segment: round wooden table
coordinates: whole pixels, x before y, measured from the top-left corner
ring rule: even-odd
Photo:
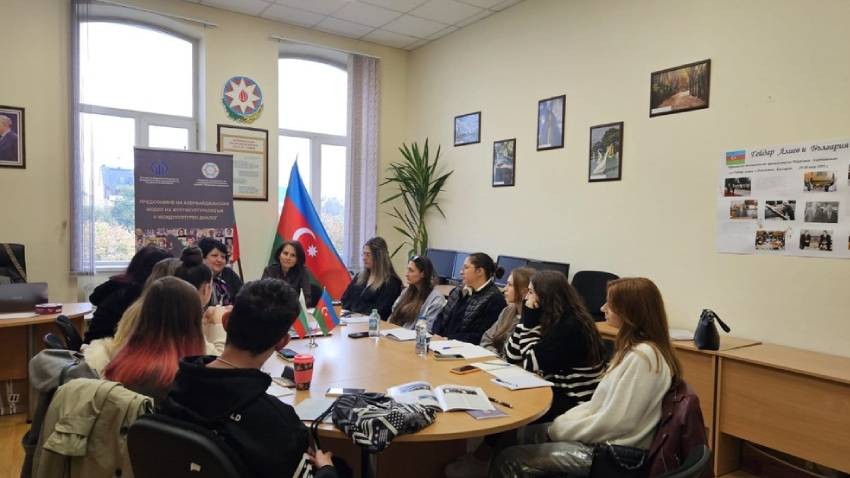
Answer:
[[[541,388],[512,391],[491,382],[492,376],[484,372],[461,375],[450,373],[450,369],[466,364],[496,359],[491,357],[470,360],[436,361],[430,353],[426,358],[415,355],[415,341],[401,342],[382,337],[378,340],[370,338],[350,339],[348,333],[368,330],[366,323],[336,327],[331,336],[316,338],[317,347],[309,348],[307,339],[292,340],[287,347],[301,353],[313,354],[315,361],[310,391],[298,391],[295,395],[281,398],[284,402],[294,405],[308,397],[324,397],[328,387],[364,388],[371,392],[385,392],[388,387],[414,381],[426,381],[434,387],[445,384],[455,384],[482,387],[489,397],[511,404],[513,408],[493,404],[507,413],[507,417],[476,420],[464,411],[438,413],[435,422],[417,433],[398,436],[388,448],[378,456],[378,476],[401,476],[402,471],[407,478],[415,476],[442,476],[443,465],[465,451],[465,439],[478,437],[514,429],[534,421],[545,414],[553,400],[551,388]],[[350,440],[332,425],[324,424],[320,427],[320,437],[332,439],[335,446]],[[285,365],[291,364],[274,354],[263,369],[278,376]],[[332,450],[349,458],[349,454],[340,452],[332,445]],[[395,327],[382,322],[383,329]],[[410,463],[416,463],[415,470],[410,470]]]

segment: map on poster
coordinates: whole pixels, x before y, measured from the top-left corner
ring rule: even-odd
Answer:
[[[850,140],[839,140],[759,147],[727,151],[721,161],[720,176],[718,184],[717,229],[717,250],[723,253],[756,254],[837,258],[850,258]]]

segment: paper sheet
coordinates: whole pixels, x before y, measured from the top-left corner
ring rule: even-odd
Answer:
[[[298,403],[294,408],[296,413],[302,421],[314,421],[324,412],[328,409],[335,400],[334,398],[310,397]],[[330,421],[331,417],[329,416],[325,421]]]

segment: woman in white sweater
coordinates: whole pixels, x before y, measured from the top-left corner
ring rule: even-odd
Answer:
[[[518,445],[505,448],[491,464],[490,477],[497,478],[536,476],[551,473],[566,473],[577,476],[588,476],[592,463],[594,445],[605,443],[635,447],[646,451],[650,446],[655,428],[660,418],[662,399],[674,381],[681,376],[681,368],[670,343],[666,314],[661,294],[655,284],[644,278],[622,278],[608,283],[607,302],[601,307],[609,324],[619,329],[613,358],[605,375],[590,400],[567,411],[550,423],[525,427],[518,432]]]

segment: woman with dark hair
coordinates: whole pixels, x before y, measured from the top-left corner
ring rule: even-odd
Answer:
[[[161,260],[172,257],[167,251],[154,246],[146,246],[138,251],[133,257],[124,273],[112,277],[106,282],[96,287],[89,297],[89,301],[96,307],[90,324],[85,336],[85,343],[89,343],[93,340],[113,336],[123,313],[141,294],[143,287],[155,264]]]
[[[180,259],[181,265],[175,270],[174,275],[179,278],[184,280],[196,288],[202,305],[205,309],[203,319],[203,333],[207,343],[206,354],[218,355],[224,350],[227,334],[223,326],[223,316],[231,310],[232,306],[209,305],[213,291],[213,274],[210,268],[204,262],[202,252],[199,247],[187,247],[183,252]]]
[[[424,317],[428,324],[429,331],[446,302],[445,298],[435,287],[434,267],[429,259],[423,256],[414,256],[408,263],[406,274],[407,287],[401,294],[393,305],[393,311],[388,321],[393,324],[399,325],[408,329],[413,329],[418,317]]]
[[[490,467],[490,476],[496,478],[558,473],[587,476],[592,465],[594,444],[606,443],[648,450],[661,416],[662,399],[672,385],[681,378],[681,366],[673,351],[669,335],[666,313],[661,293],[652,281],[644,278],[622,278],[609,282],[606,301],[602,308],[607,323],[618,329],[614,354],[608,368],[589,401],[577,405],[556,418],[552,423],[528,426],[518,433],[519,445],[509,447],[498,454]]]
[[[468,256],[464,262],[461,274],[463,283],[451,291],[446,305],[434,323],[432,332],[449,339],[454,339],[475,344],[479,344],[484,333],[497,319],[500,313],[507,305],[505,299],[493,281],[494,277],[501,277],[503,269],[497,267],[490,256],[480,251]]]
[[[363,314],[370,314],[373,309],[377,309],[382,319],[387,320],[391,314],[393,304],[401,292],[402,284],[392,265],[386,241],[380,237],[370,238],[365,244],[362,253],[363,269],[349,285],[341,297],[342,307],[348,311]]]
[[[276,250],[274,256],[277,260],[277,262],[266,267],[263,272],[262,279],[271,278],[282,279],[294,289],[298,295],[303,292],[305,301],[308,307],[315,305],[314,299],[319,299],[311,297],[311,290],[308,272],[306,266],[306,255],[303,247],[301,243],[297,241],[284,241]]]
[[[145,294],[136,326],[125,345],[105,368],[104,377],[109,380],[119,382],[131,390],[153,397],[157,400],[164,398],[176,375],[179,360],[185,356],[202,355],[206,349],[202,328],[203,310],[195,287],[183,280],[175,277],[165,277],[154,282]]]
[[[241,288],[243,283],[241,279],[231,268],[227,267],[229,257],[226,246],[222,242],[211,237],[205,237],[198,241],[197,246],[202,250],[204,262],[213,272],[213,288],[212,292],[211,305],[231,305],[236,296]]]
[[[508,277],[504,291],[504,295],[508,304],[502,311],[497,320],[483,335],[480,345],[486,349],[498,354],[500,358],[505,358],[505,350],[504,345],[513,332],[520,319],[524,300],[527,293],[530,279],[536,270],[526,267],[520,267],[512,270]]]

